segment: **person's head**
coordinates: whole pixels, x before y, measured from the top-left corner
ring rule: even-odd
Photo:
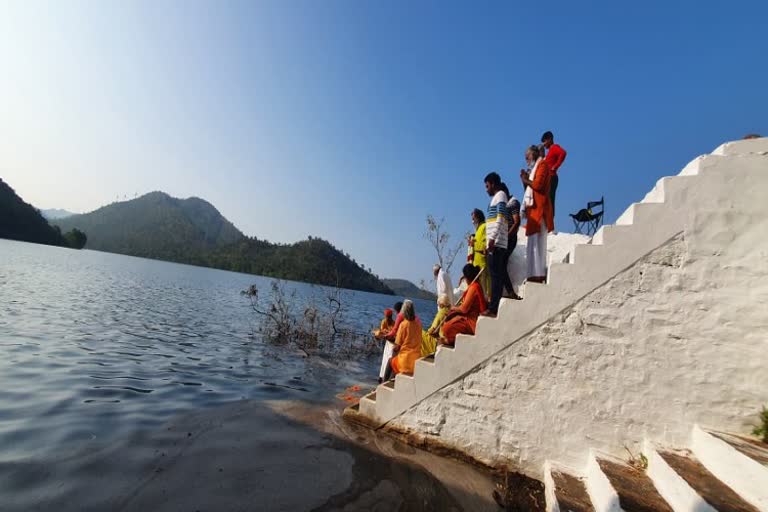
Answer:
[[[433,274],[436,278],[437,277],[441,268],[440,264],[435,264],[433,267]]]
[[[500,190],[504,192],[507,197],[511,196],[509,190],[507,186],[503,181],[500,185]]]
[[[393,307],[396,312],[399,313],[400,313],[403,305],[403,302],[396,302]]]
[[[547,150],[554,142],[554,137],[552,132],[551,131],[547,131],[542,135],[541,140],[541,142]]]
[[[443,293],[438,297],[437,301],[438,307],[442,308],[449,307],[451,306],[450,301],[447,294]]]
[[[393,310],[389,308],[387,308],[384,310],[384,314],[386,318],[391,320],[393,315]]]
[[[415,310],[413,302],[407,299],[403,302],[402,311],[403,315],[406,320],[415,320]]]
[[[484,179],[486,191],[490,197],[500,190],[499,189],[501,183],[501,179],[498,173],[494,172],[490,172]]]
[[[525,155],[526,161],[530,164],[534,164],[541,154],[539,147],[535,145],[531,145],[526,151]]]
[[[485,223],[485,216],[482,210],[475,208],[471,213],[471,217],[473,225],[477,227]]]
[[[464,278],[467,283],[471,283],[477,276],[479,272],[479,268],[471,264],[467,264],[462,268],[462,273]]]

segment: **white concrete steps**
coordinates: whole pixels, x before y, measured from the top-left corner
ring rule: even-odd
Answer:
[[[654,479],[660,492],[675,510],[691,510],[729,512],[758,512],[757,508],[749,504],[734,491],[711,473],[687,450],[681,452],[658,449],[654,451],[654,460],[660,467],[665,465],[672,474],[668,480],[658,478]],[[678,499],[684,495],[684,500]]]
[[[547,511],[581,510],[643,512],[657,511],[692,512],[756,512],[768,510],[752,492],[768,493],[768,487],[759,487],[758,479],[764,475],[768,461],[768,446],[756,440],[723,433],[709,432],[695,425],[690,445],[699,450],[683,449],[676,450],[660,447],[646,439],[642,453],[646,458],[647,468],[633,467],[618,459],[595,451],[590,451],[587,463],[582,471],[567,469],[549,460],[543,465]],[[711,456],[707,466],[696,454],[705,453]],[[742,457],[757,464],[745,467]],[[727,446],[736,453],[723,453]],[[719,475],[727,475],[732,485]]]
[[[546,503],[548,512],[596,512],[585,484],[584,478],[575,476],[575,471],[548,463],[545,469],[544,479]]]
[[[724,143],[712,152],[713,155],[728,156],[733,156],[747,154],[751,153],[768,154],[768,137],[763,137],[761,138],[757,138]]]
[[[704,466],[715,476],[760,510],[768,510],[768,449],[764,446],[760,448],[759,443],[737,436],[709,431],[699,426],[694,426],[691,441],[691,450]],[[750,449],[742,448],[746,444]]]
[[[678,176],[665,177],[659,180],[643,201],[633,204],[620,216],[615,225],[602,227],[589,244],[576,245],[565,263],[552,263],[546,285],[531,283],[525,284],[522,301],[502,300],[497,319],[481,317],[478,322],[475,336],[458,336],[454,350],[441,346],[434,357],[427,361],[418,361],[412,377],[397,380],[394,389],[380,390],[375,401],[368,397],[361,402],[359,414],[370,415],[371,424],[382,426],[420,401],[465,375],[497,353],[522,338],[540,325],[565,309],[683,231],[686,219],[686,198],[702,179],[722,168],[722,159],[757,151],[768,150],[768,139],[734,142],[720,148],[721,155],[705,155],[689,163]]]

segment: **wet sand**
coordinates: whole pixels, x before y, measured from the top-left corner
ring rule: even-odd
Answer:
[[[477,467],[424,452],[341,419],[341,405],[319,405],[293,401],[242,401],[177,418],[158,429],[137,434],[110,447],[43,465],[21,466],[11,473],[21,491],[0,506],[1,510],[116,511],[378,511],[438,510],[443,511],[499,511],[491,496],[493,484],[491,476]],[[24,492],[24,482],[42,479],[47,483]]]

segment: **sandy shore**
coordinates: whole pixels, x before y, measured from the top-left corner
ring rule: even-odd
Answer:
[[[106,448],[36,467],[21,466],[11,474],[22,489],[25,481],[43,478],[46,485],[31,487],[3,504],[3,510],[114,511],[373,511],[416,510],[469,511],[499,510],[490,496],[494,484],[488,474],[470,465],[429,454],[341,420],[339,406],[286,402],[243,401],[174,419],[161,428],[133,436]]]

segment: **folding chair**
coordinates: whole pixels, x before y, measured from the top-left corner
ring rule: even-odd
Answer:
[[[604,197],[601,197],[600,201],[587,202],[587,207],[574,214],[569,214],[574,223],[574,233],[585,234],[588,236],[594,235],[600,226],[603,220],[604,210]],[[592,208],[601,207],[600,211],[594,212]]]

